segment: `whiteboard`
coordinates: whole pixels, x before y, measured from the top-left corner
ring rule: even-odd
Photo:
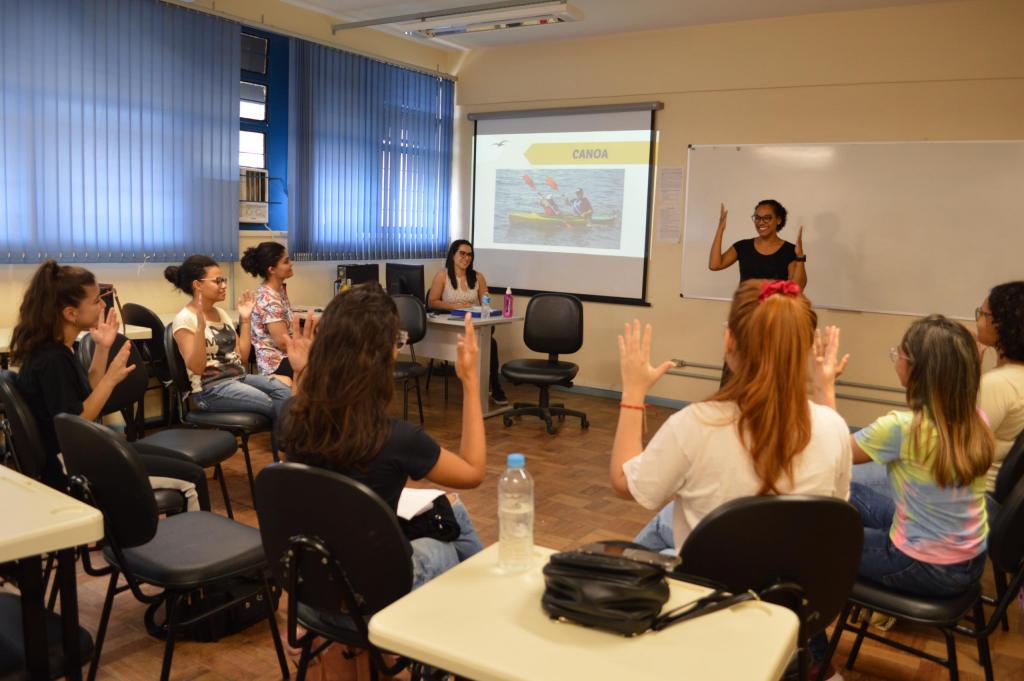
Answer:
[[[714,273],[708,269],[709,252],[718,222],[720,202],[730,210],[723,242],[723,252],[736,241],[757,236],[750,217],[758,200],[777,198],[789,211],[788,223],[779,236],[793,242],[803,223],[808,282],[807,294],[817,307],[915,315],[937,312],[968,319],[992,285],[1024,277],[1024,141],[942,142],[693,146],[688,155],[681,292],[684,297],[730,300],[739,278],[738,265]]]

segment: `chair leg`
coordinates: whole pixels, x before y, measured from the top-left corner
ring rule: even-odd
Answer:
[[[214,477],[218,479],[225,507],[227,517],[233,520],[233,512],[227,488],[224,474],[220,462],[214,468],[215,473]]]
[[[408,380],[403,380],[403,420],[408,420],[408,391],[409,389]]]
[[[422,399],[420,388],[420,382],[419,377],[415,377],[415,384],[417,403],[420,424],[423,426],[424,422]]]
[[[314,638],[312,635],[308,635],[306,640],[302,648],[296,677],[296,681],[305,681],[307,670],[312,657],[311,650]]]
[[[114,569],[110,578],[106,594],[99,624],[95,640],[93,654],[88,674],[87,681],[95,681],[106,632],[112,608],[113,600],[116,593],[116,587],[119,576],[119,571]]]
[[[993,565],[993,574],[997,595],[995,600],[998,602],[1001,601],[1008,587],[1007,583],[1006,574]],[[1001,619],[1001,626],[1003,631],[1009,631],[1008,615],[1005,611]],[[979,628],[983,625],[978,624]]]
[[[984,670],[986,681],[993,681],[994,677],[988,639],[986,635],[979,633],[977,637],[977,642],[979,657],[979,661]],[[985,627],[984,610],[980,597],[974,606],[975,628],[979,632]]]
[[[160,681],[169,681],[170,671],[173,656],[175,636],[177,631],[178,606],[181,600],[181,594],[174,594],[167,597],[167,627],[165,645],[165,649],[162,666]]]
[[[857,636],[852,647],[846,663],[846,668],[852,670],[869,625],[872,611],[865,609],[862,622],[858,630]]]
[[[844,606],[837,620],[829,645],[826,655],[821,665],[818,676],[814,681],[823,681],[825,672],[831,662],[843,632],[846,628],[846,624],[850,615],[852,604],[847,602]]]
[[[433,374],[434,364],[434,359],[430,358],[428,362],[426,377],[425,386],[425,391],[429,393],[430,382]]]
[[[950,681],[959,681],[958,665],[957,660],[957,654],[954,636],[952,632],[947,630],[942,630],[946,640],[947,656],[949,668]]]
[[[283,679],[289,679],[289,674],[288,666],[281,641],[275,613],[272,603],[272,595],[269,583],[265,572],[262,577],[267,615],[272,637],[275,647]]]
[[[252,502],[255,508],[255,499],[254,476],[251,458],[248,443],[248,434],[243,434],[240,439],[245,462],[246,466]]]

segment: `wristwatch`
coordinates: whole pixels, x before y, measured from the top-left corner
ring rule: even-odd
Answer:
[[[794,260],[797,262],[806,262],[807,258],[805,254],[804,256],[795,256]]]

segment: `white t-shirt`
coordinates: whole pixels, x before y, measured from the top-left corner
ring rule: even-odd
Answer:
[[[202,375],[197,375],[187,369],[193,393],[199,393],[217,383],[226,380],[233,380],[245,375],[246,371],[236,350],[237,337],[231,317],[222,309],[213,307],[219,314],[219,320],[207,319],[205,325],[206,365]],[[172,333],[184,328],[195,333],[198,323],[196,314],[186,306],[175,317],[172,324]]]
[[[623,468],[631,494],[644,507],[655,511],[674,499],[673,533],[676,547],[680,546],[699,521],[720,505],[736,498],[757,495],[762,483],[755,471],[750,453],[742,443],[736,425],[740,411],[734,402],[704,402],[691,405],[671,416],[655,435],[642,453],[624,464]],[[775,485],[782,493],[830,496],[848,499],[852,468],[852,453],[848,426],[835,410],[809,402],[811,411],[811,437],[809,445],[795,458],[792,482],[784,474]]]
[[[988,419],[996,440],[993,463],[987,474],[986,488],[989,492],[994,491],[999,470],[1015,439],[1024,429],[1024,365],[1014,363],[1004,365],[982,374],[977,406],[984,412]]]

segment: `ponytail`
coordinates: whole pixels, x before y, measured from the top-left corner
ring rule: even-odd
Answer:
[[[742,440],[752,457],[755,470],[762,483],[758,493],[762,495],[779,493],[777,483],[784,474],[792,480],[794,458],[810,443],[811,425],[807,394],[808,361],[817,319],[809,301],[800,292],[799,286],[792,282],[769,282],[762,280],[748,280],[741,283],[734,296],[729,316],[728,327],[734,339],[739,364],[732,379],[712,397],[710,401],[731,401],[737,404],[740,413],[737,426]]]
[[[86,296],[85,286],[97,284],[93,273],[83,268],[75,266],[62,266],[53,260],[48,260],[37,268],[25,292],[19,311],[19,320],[12,333],[10,345],[11,363],[20,365],[41,346],[49,342],[62,341],[63,325],[63,309],[69,306],[76,307]]]

